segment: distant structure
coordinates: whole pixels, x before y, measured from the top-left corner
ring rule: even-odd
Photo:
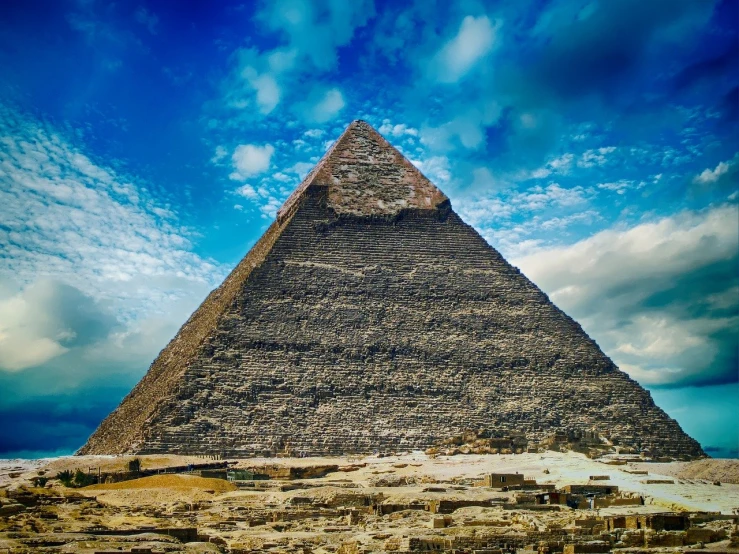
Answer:
[[[156,359],[143,379],[99,427],[78,454],[151,453],[220,454],[226,456],[274,455],[286,452],[296,456],[400,451],[429,447],[468,429],[483,429],[540,442],[553,435],[598,431],[615,444],[656,455],[689,458],[703,456],[702,448],[654,403],[649,393],[617,368],[588,335],[454,212],[449,199],[366,122],[353,122],[280,209],[273,224],[218,289],[212,292]]]

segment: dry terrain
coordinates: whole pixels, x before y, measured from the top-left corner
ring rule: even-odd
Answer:
[[[76,488],[65,487],[54,477],[66,469],[113,481],[123,478],[133,457],[85,456],[33,461],[5,460],[0,463],[0,552],[32,552],[265,552],[336,553],[441,551],[456,552],[683,552],[703,548],[725,552],[736,550],[739,485],[728,482],[736,479],[736,461],[706,460],[688,463],[645,463],[636,458],[614,456],[597,461],[576,453],[545,452],[536,454],[431,456],[420,452],[398,456],[335,458],[259,458],[217,461],[185,456],[141,456],[141,470],[153,474],[143,477]],[[503,489],[478,485],[490,474],[506,474],[509,482],[527,481]],[[226,465],[240,479],[233,482],[211,476],[221,472],[225,478]],[[203,463],[223,464],[224,470],[196,470]],[[190,464],[189,473],[155,473]],[[555,491],[560,491],[569,503],[555,503]],[[576,492],[577,485],[587,486],[579,496]],[[255,474],[270,478],[251,480]]]

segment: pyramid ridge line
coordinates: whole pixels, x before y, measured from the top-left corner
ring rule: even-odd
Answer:
[[[159,408],[177,394],[176,385],[187,369],[186,358],[200,349],[209,336],[254,270],[261,266],[288,223],[290,218],[284,221],[274,221],[217,288],[212,290],[185,322],[170,341],[159,353],[144,376],[122,401],[117,408],[108,415],[89,439],[75,454],[80,455],[94,452],[109,441],[110,435],[115,434],[115,427],[139,428],[129,436],[124,447],[133,451],[146,440],[146,429]]]

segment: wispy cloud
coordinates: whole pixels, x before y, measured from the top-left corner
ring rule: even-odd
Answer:
[[[331,88],[327,90],[316,89],[304,103],[298,103],[296,109],[298,114],[302,115],[305,121],[309,123],[316,123],[321,124],[333,119],[346,105],[342,92],[337,88]]]
[[[158,317],[182,298],[193,304],[192,292],[202,295],[224,274],[222,267],[195,254],[189,235],[169,206],[154,199],[143,184],[109,167],[99,165],[54,128],[6,106],[0,106],[0,183],[0,203],[3,207],[3,221],[0,227],[0,280],[4,285],[4,293],[0,299],[0,310],[6,314],[0,326],[0,368],[15,370],[39,364],[75,348],[89,346],[92,335],[99,339],[110,338],[107,332],[100,336],[94,333],[121,325],[120,332],[125,334],[127,325],[135,326],[148,316]]]
[[[307,0],[281,0],[267,4],[253,16],[262,31],[267,31],[278,44],[271,49],[241,48],[232,53],[232,68],[222,85],[225,106],[230,118],[235,111],[241,118],[250,119],[271,114],[288,97],[294,102],[292,111],[308,123],[323,123],[334,118],[346,104],[340,87],[313,87],[307,99],[302,92],[306,82],[300,77],[306,74],[317,76],[335,69],[338,62],[337,50],[351,41],[357,28],[363,27],[374,14],[374,3],[370,0],[342,4],[334,2],[314,2]]]
[[[255,175],[262,173],[268,170],[270,166],[270,161],[274,152],[274,147],[270,144],[262,145],[244,144],[236,147],[232,156],[233,165],[235,171],[231,174],[231,178],[235,180],[244,180]]]
[[[149,11],[145,7],[141,6],[134,13],[134,17],[137,22],[142,25],[153,35],[157,34],[157,30],[159,19],[157,15]]]
[[[719,162],[714,169],[707,168],[693,178],[693,183],[701,185],[714,185],[722,181],[731,179],[733,177],[735,180],[739,171],[737,167],[739,164],[739,153],[730,160]],[[739,189],[739,184],[734,180],[733,184]]]
[[[468,15],[463,19],[455,36],[448,41],[433,57],[428,64],[428,70],[436,81],[443,83],[455,83],[463,77],[490,52],[494,45],[497,23],[492,22],[487,16],[476,17]]]

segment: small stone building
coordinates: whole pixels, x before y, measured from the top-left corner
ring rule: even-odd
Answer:
[[[562,488],[563,491],[569,494],[588,495],[609,495],[618,493],[618,486],[607,484],[588,484],[584,485],[567,485]]]
[[[514,474],[492,473],[484,476],[480,486],[495,488],[519,487],[524,485],[525,478],[523,474],[516,473]]]
[[[606,525],[609,532],[619,528],[624,529],[638,530],[643,529],[649,529],[657,531],[678,531],[687,530],[690,526],[690,519],[687,514],[667,513],[659,514],[635,515],[614,516],[606,518]]]

